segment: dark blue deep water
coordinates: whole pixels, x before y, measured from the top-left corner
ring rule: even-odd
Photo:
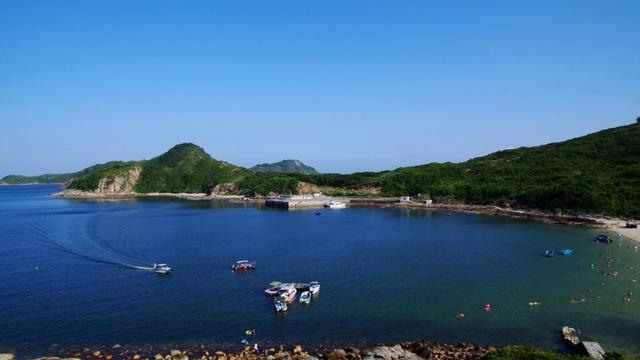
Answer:
[[[48,354],[55,350],[93,345],[239,344],[245,328],[256,328],[258,343],[357,344],[425,339],[457,343],[467,341],[483,344],[530,344],[549,349],[563,349],[558,329],[565,324],[580,328],[586,337],[600,341],[607,349],[640,354],[640,301],[625,303],[622,298],[630,289],[639,301],[640,255],[629,241],[607,245],[593,242],[594,230],[488,216],[373,209],[286,211],[207,201],[149,200],[114,202],[76,201],[46,197],[60,189],[55,186],[0,186],[0,351],[13,351],[21,355]],[[320,280],[322,292],[309,307],[293,304],[285,316],[277,316],[262,291],[273,281],[303,281]],[[131,265],[147,266],[155,261],[171,264],[174,274],[165,277],[127,267]],[[231,262],[244,258],[256,260],[259,267],[255,272],[239,274],[230,271]],[[577,251],[569,257],[544,258],[544,248],[574,247]],[[614,260],[608,268],[600,255],[609,253]],[[617,271],[616,277],[603,277],[602,270]],[[570,298],[586,299],[584,303],[570,304]],[[491,312],[483,312],[484,303],[491,303]],[[541,306],[529,307],[530,300],[541,302]],[[465,313],[465,319],[456,318],[457,313]]]

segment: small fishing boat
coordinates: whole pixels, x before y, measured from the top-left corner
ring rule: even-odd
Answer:
[[[345,203],[341,201],[333,200],[327,205],[328,207],[333,209],[342,208],[346,208],[346,203]]]
[[[290,302],[294,301],[296,296],[297,290],[292,286],[286,286],[288,287],[281,288],[276,296],[277,299],[284,301],[289,303]]]
[[[312,296],[310,291],[303,291],[299,299],[299,302],[302,304],[308,304],[311,302],[311,298]]]
[[[166,264],[158,264],[154,263],[152,268],[150,269],[153,271],[161,275],[168,274],[171,272],[171,267]]]
[[[255,269],[257,265],[256,262],[252,262],[248,260],[237,260],[232,266],[232,270],[237,272],[250,270]]]
[[[579,333],[575,328],[567,327],[569,326],[566,326],[562,327],[562,332],[564,340],[568,343],[573,346],[577,346],[580,344]]]
[[[545,253],[544,253],[546,257],[553,257],[555,255],[553,250],[550,250],[549,249],[545,250]]]
[[[315,294],[319,293],[320,289],[320,286],[319,282],[315,281],[313,281],[309,283],[309,291],[310,293],[315,295]]]
[[[571,255],[574,251],[574,250],[570,248],[566,248],[566,249],[559,250],[561,251],[559,253],[562,255],[566,255],[564,256]]]
[[[284,312],[288,310],[288,307],[286,302],[279,299],[276,299],[274,302],[274,307],[277,313],[278,312]]]
[[[604,235],[601,234],[596,236],[595,240],[600,242],[609,243],[614,242],[612,241],[614,240],[606,235]]]

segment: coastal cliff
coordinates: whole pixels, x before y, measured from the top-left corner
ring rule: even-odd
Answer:
[[[95,192],[104,194],[121,193],[130,193],[134,192],[135,187],[141,173],[141,168],[137,165],[132,168],[127,170],[120,174],[115,174],[109,177],[101,178],[99,181]]]

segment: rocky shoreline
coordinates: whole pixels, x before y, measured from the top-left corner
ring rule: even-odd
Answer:
[[[57,198],[76,199],[99,200],[120,200],[140,198],[176,198],[190,200],[242,200],[244,196],[238,195],[208,195],[204,193],[147,193],[125,192],[90,192],[68,189],[51,195],[49,196]]]
[[[457,345],[442,344],[428,341],[418,341],[392,345],[379,345],[364,349],[349,347],[327,350],[319,348],[305,349],[300,345],[295,345],[287,349],[283,346],[255,349],[251,346],[246,346],[240,351],[224,351],[212,346],[200,345],[180,349],[165,347],[139,347],[129,348],[116,344],[109,348],[85,348],[74,351],[67,351],[56,355],[34,358],[38,360],[74,360],[78,359],[93,360],[187,360],[191,359],[208,360],[396,360],[479,359],[492,352],[498,351],[494,346],[480,346],[464,343]],[[9,354],[0,354],[0,360],[10,360],[21,359],[19,355]]]
[[[525,210],[487,205],[473,205],[453,203],[434,203],[428,206],[418,203],[397,203],[389,201],[396,198],[388,198],[387,201],[359,201],[359,205],[353,207],[412,209],[417,210],[480,214],[533,220],[545,223],[588,227],[601,229],[622,234],[626,237],[640,243],[640,229],[627,229],[619,225],[626,221],[600,216],[589,216],[537,210]],[[217,200],[242,203],[265,204],[265,198],[249,198],[239,195],[210,195],[203,193],[147,193],[125,192],[88,192],[70,189],[51,195],[58,198],[115,201],[142,198],[175,198],[187,200]],[[640,221],[632,221],[636,224]]]

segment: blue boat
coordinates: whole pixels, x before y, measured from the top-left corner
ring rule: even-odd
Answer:
[[[597,235],[595,239],[600,242],[609,243],[613,242],[613,239],[605,235],[599,234],[601,235]]]
[[[560,254],[563,255],[571,255],[574,251],[573,249],[567,248],[565,249],[560,250]]]
[[[554,251],[552,250],[547,249],[546,251],[545,249],[545,256],[548,257],[553,257],[554,255]]]

